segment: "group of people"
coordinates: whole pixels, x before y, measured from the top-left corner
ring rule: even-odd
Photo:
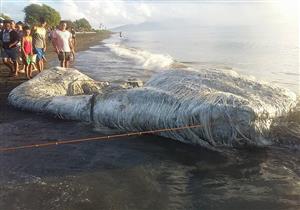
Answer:
[[[37,69],[39,72],[43,71],[46,60],[45,54],[47,47],[47,34],[51,41],[55,52],[57,53],[61,67],[69,67],[70,60],[74,59],[75,49],[75,29],[67,30],[67,21],[60,21],[59,26],[52,30],[47,30],[47,24],[44,18],[40,18],[39,24],[32,27],[25,25],[21,22],[16,23],[12,20],[4,20],[0,31],[1,53],[3,59],[3,63],[9,68],[13,77],[17,77],[20,71],[20,64],[23,65],[23,68],[28,79],[32,78],[32,72],[33,68]]]

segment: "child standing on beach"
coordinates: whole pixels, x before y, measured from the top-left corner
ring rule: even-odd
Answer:
[[[25,32],[21,42],[21,46],[22,50],[23,59],[25,67],[25,72],[28,79],[31,79],[32,77],[32,72],[33,54],[32,37],[30,34],[31,34],[31,31],[29,27],[27,26],[24,27],[24,32]]]

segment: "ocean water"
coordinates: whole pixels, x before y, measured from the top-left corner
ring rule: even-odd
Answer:
[[[147,76],[151,75],[151,71],[165,69],[174,67],[174,62],[179,63],[185,66],[198,69],[205,68],[212,68],[233,70],[244,75],[252,76],[259,80],[263,80],[281,87],[289,89],[299,95],[300,87],[299,50],[299,36],[298,27],[293,26],[275,25],[267,25],[263,26],[225,26],[219,27],[209,26],[184,28],[184,30],[177,28],[164,29],[158,30],[154,29],[150,30],[129,30],[123,29],[121,38],[117,33],[112,39],[105,41],[106,46],[98,46],[89,51],[105,51],[107,46],[114,55],[104,54],[94,55],[92,62],[83,58],[77,66],[84,69],[89,68],[87,62],[99,65],[106,68],[116,68],[107,62],[119,60],[119,68],[132,69],[127,76]],[[83,57],[88,56],[86,52]]]
[[[167,138],[149,136],[120,139],[108,142],[97,142],[36,150],[1,155],[1,178],[0,205],[1,209],[70,209],[74,210],[93,209],[232,209],[300,209],[300,162],[299,137],[290,132],[278,136],[278,142],[282,142],[282,146],[261,148],[228,149],[221,153],[207,150],[198,146],[184,144]],[[77,53],[74,66],[98,81],[108,81],[120,84],[129,79],[139,79],[146,81],[158,71],[166,71],[173,68],[180,68],[232,70],[267,81],[296,92],[299,90],[298,52],[297,39],[292,33],[289,38],[275,28],[278,33],[257,33],[260,29],[225,27],[218,28],[206,27],[198,30],[182,31],[171,30],[123,31],[122,38],[117,34],[84,52]],[[113,133],[114,131],[74,122],[70,127],[103,135]],[[299,123],[299,114],[293,121]]]
[[[76,67],[97,80],[121,83],[128,80],[137,78],[146,81],[156,72],[175,68],[214,69],[234,71],[290,90],[299,95],[300,87],[298,29],[281,26],[252,27],[240,26],[238,27],[218,27],[186,28],[182,30],[175,29],[130,31],[131,30],[122,30],[122,37],[117,33],[100,45],[93,47],[88,51],[81,53],[77,61]],[[250,148],[240,151],[233,150],[221,154],[205,151],[198,147],[173,143],[169,145],[169,141],[163,143],[164,149],[153,147],[150,152],[143,147],[149,147],[142,143],[136,148],[138,153],[146,156],[151,155],[150,166],[144,163],[139,166],[146,174],[139,180],[145,184],[138,189],[142,189],[141,201],[149,200],[147,205],[138,204],[138,208],[150,209],[154,208],[165,209],[267,209],[295,209],[300,208],[300,173],[299,130],[293,134],[282,130],[279,139],[285,146],[275,148],[261,149]],[[167,158],[175,158],[175,160],[153,159],[152,152],[161,154]],[[159,192],[159,198],[143,197],[150,192]],[[294,121],[299,127],[300,117],[296,115]],[[155,137],[156,143],[163,139]],[[132,176],[139,176],[140,171]],[[159,164],[158,168],[152,165]],[[129,193],[135,190],[130,188]],[[130,187],[125,183],[125,188]]]

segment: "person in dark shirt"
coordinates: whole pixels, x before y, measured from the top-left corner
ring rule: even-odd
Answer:
[[[20,21],[16,23],[16,29],[15,29],[17,32],[19,36],[20,41],[22,39],[24,34],[23,27],[23,23]]]
[[[3,49],[2,53],[3,63],[10,69],[13,76],[17,76],[18,74],[18,64],[17,60],[18,54],[18,49],[17,45],[19,42],[19,37],[18,33],[14,30],[12,29],[11,25],[11,21],[7,20],[5,20],[3,29],[0,34],[0,39],[2,43],[2,47]]]
[[[14,30],[18,33],[19,39],[19,43],[17,44],[18,48],[18,58],[17,60],[19,64],[18,67],[19,67],[18,72],[25,71],[25,67],[23,64],[23,68],[20,68],[20,64],[22,64],[23,63],[21,53],[22,55],[21,46],[21,41],[24,35],[23,27],[23,23],[20,21],[19,20],[16,24],[15,28]]]

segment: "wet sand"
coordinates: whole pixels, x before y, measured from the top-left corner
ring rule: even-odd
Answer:
[[[269,149],[250,148],[246,150],[232,150],[222,153],[208,151],[203,148],[156,136],[140,136],[134,137],[78,144],[63,145],[6,152],[0,153],[0,210],[88,210],[111,209],[150,209],[223,209],[296,209],[299,205],[299,164],[299,150]],[[17,110],[7,104],[7,96],[9,91],[25,80],[24,76],[16,79],[7,78],[8,71],[0,64],[0,147],[4,147],[20,145],[90,137],[108,134],[109,130],[104,130],[85,123],[57,119],[49,116]],[[99,34],[99,38],[94,35],[82,36],[81,46],[76,47],[82,51],[95,44],[107,36]],[[54,53],[48,53],[48,63],[54,63],[55,57]]]
[[[113,140],[109,142],[103,141],[79,144],[65,145],[20,150],[0,153],[0,209],[12,209],[33,210],[50,209],[61,210],[70,209],[75,210],[92,209],[160,209],[164,204],[165,197],[144,179],[148,172],[142,167],[159,162],[163,159],[172,160],[183,156],[186,150],[195,150],[190,145],[186,145],[167,139],[156,137],[147,136],[145,137],[131,137]],[[16,109],[7,103],[7,97],[10,91],[18,85],[27,80],[24,74],[17,78],[8,78],[9,70],[1,64],[0,69],[0,147],[7,147],[49,142],[59,140],[67,140],[99,136],[108,134],[112,131],[96,128],[91,125],[79,122],[58,119],[49,116]],[[78,36],[77,51],[84,50],[98,43],[105,38],[109,37],[109,34],[90,34]],[[53,52],[47,52],[48,63],[52,63],[56,57]],[[191,159],[197,159],[194,155],[198,153],[194,152]],[[185,158],[190,156],[185,154]]]
[[[64,121],[41,115],[24,111],[18,110],[8,105],[7,100],[8,95],[11,90],[23,82],[27,81],[27,80],[23,72],[16,78],[9,77],[9,69],[1,63],[0,66],[0,136],[0,146],[17,145],[31,142],[32,141],[41,139],[45,140],[49,140],[54,138],[65,139],[73,137],[88,136],[94,133],[86,133],[84,128],[80,127],[76,127],[76,123]],[[110,32],[99,32],[101,33],[85,34],[78,34],[77,37],[76,52],[86,50],[90,47],[97,44],[104,39],[108,38],[110,36]],[[46,64],[46,68],[50,67],[49,63],[59,63],[51,43],[48,43],[48,48],[46,54],[47,63]],[[33,74],[37,74],[36,70]]]

